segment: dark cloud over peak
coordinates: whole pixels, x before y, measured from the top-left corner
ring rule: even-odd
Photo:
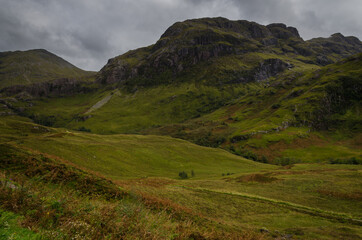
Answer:
[[[322,36],[326,37],[338,31],[347,36],[352,35],[362,38],[362,18],[362,2],[358,0],[216,0],[79,0],[64,0],[60,1],[52,0],[0,0],[0,51],[33,49],[38,48],[44,48],[87,70],[99,70],[106,62],[110,58],[132,49],[152,44],[156,41],[167,28],[175,22],[193,18],[222,16],[234,20],[243,19],[264,24],[276,22],[281,22],[297,28],[304,39]]]

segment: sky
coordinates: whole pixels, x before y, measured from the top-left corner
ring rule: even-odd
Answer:
[[[132,49],[150,45],[156,42],[165,30],[175,22],[194,18],[223,16],[231,20],[249,20],[265,25],[272,23],[284,23],[289,26],[296,27],[304,40],[316,37],[327,37],[334,33],[339,32],[346,36],[355,36],[362,40],[362,0],[0,0],[0,51],[7,51],[36,49],[40,48],[45,49],[61,57],[82,69],[98,71],[105,65],[108,59],[124,53]]]

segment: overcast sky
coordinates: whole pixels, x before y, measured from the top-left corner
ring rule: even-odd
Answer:
[[[175,22],[193,18],[222,16],[234,20],[244,19],[264,24],[279,22],[296,27],[305,40],[315,37],[327,37],[334,33],[339,32],[347,36],[352,35],[362,38],[362,0],[0,0],[0,51],[24,50],[39,48],[43,48],[60,56],[77,66],[86,70],[99,70],[109,58],[122,54],[129,50],[155,43],[166,29]]]

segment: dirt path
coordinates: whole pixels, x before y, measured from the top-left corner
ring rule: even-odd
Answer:
[[[203,188],[195,188],[183,186],[178,186],[186,189],[194,191],[205,192],[224,194],[250,199],[275,205],[287,208],[291,210],[307,214],[324,218],[331,220],[336,220],[340,222],[348,222],[355,225],[362,226],[362,220],[358,219],[354,219],[349,216],[345,214],[322,210],[317,208],[314,208],[293,203],[284,201],[267,198],[255,195],[237,192],[228,192]]]
[[[114,93],[108,95],[99,101],[95,104],[86,112],[84,113],[87,114],[88,114],[100,108],[110,101],[113,96],[115,95],[120,96],[120,94],[117,90],[116,92],[112,92]]]

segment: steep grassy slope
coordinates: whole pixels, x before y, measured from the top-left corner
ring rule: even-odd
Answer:
[[[16,85],[25,85],[38,82],[48,81],[60,78],[87,78],[95,73],[85,71],[78,68],[61,58],[43,49],[37,49],[35,50],[24,51],[4,52],[0,52],[0,88]]]

